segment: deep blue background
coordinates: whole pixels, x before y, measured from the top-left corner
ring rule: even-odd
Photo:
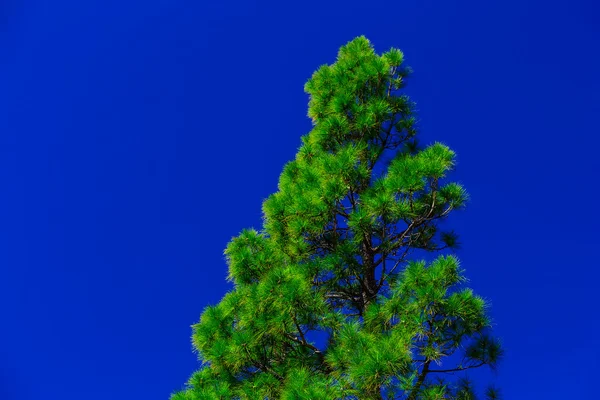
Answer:
[[[406,91],[418,104],[423,142],[443,141],[458,153],[459,166],[454,176],[466,186],[472,199],[466,211],[453,215],[449,223],[462,234],[463,247],[458,254],[475,290],[491,301],[497,334],[503,338],[507,354],[494,381],[503,388],[506,399],[595,399],[600,353],[598,298],[598,200],[600,89],[600,11],[594,1],[406,1],[217,2],[189,1],[31,1],[1,0],[0,15],[0,400],[58,399],[167,399],[199,365],[190,347],[190,328],[206,305],[216,303],[229,288],[222,251],[230,238],[246,227],[261,227],[261,201],[274,191],[283,164],[294,156],[302,135],[310,130],[303,85],[319,65],[333,62],[339,46],[364,33],[381,53],[393,46],[401,48],[415,72]]]

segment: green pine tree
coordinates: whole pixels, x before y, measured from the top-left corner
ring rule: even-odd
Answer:
[[[191,377],[185,389],[173,395],[171,400],[224,399],[475,399],[473,384],[462,375],[468,370],[484,366],[495,367],[502,353],[498,340],[490,336],[485,301],[464,286],[465,279],[456,257],[449,255],[429,256],[435,252],[457,248],[457,234],[439,229],[439,222],[465,205],[467,194],[461,185],[447,180],[446,174],[454,168],[456,154],[440,142],[422,148],[417,144],[413,102],[401,92],[410,69],[403,66],[403,53],[396,48],[377,56],[367,38],[359,37],[342,47],[334,64],[321,66],[304,87],[310,98],[308,114],[315,126],[303,139],[295,160],[285,165],[277,191],[263,203],[264,225],[261,231],[245,230],[231,241],[225,251],[229,267],[229,278],[235,286],[218,305],[207,307],[193,330],[193,344],[203,364]],[[489,399],[499,398],[496,390],[490,387],[484,395]]]

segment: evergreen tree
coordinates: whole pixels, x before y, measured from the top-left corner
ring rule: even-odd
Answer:
[[[439,142],[423,148],[417,144],[413,103],[401,92],[410,69],[403,66],[403,53],[396,48],[377,56],[367,38],[358,37],[341,48],[335,64],[321,66],[304,87],[310,97],[308,114],[314,127],[303,139],[295,160],[288,163],[281,174],[278,190],[263,203],[264,225],[261,231],[245,230],[231,241],[225,251],[234,288],[218,305],[207,307],[193,330],[193,343],[204,365],[191,377],[183,391],[174,394],[171,400],[228,399],[475,399],[473,384],[461,372],[486,365],[494,368],[502,353],[498,341],[489,335],[490,322],[483,299],[464,286],[465,279],[456,257],[448,255],[429,256],[435,252],[457,248],[457,234],[440,229],[439,222],[465,205],[467,194],[459,184],[447,181],[446,175],[455,165],[455,153]],[[484,395],[489,399],[499,398],[492,387]]]

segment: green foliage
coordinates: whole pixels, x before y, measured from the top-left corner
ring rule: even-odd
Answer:
[[[204,365],[189,380],[185,389],[173,395],[171,400],[225,399],[476,399],[473,385],[467,378],[455,379],[463,371],[484,366],[495,368],[503,353],[498,340],[489,335],[490,322],[483,299],[464,286],[466,280],[455,256],[441,255],[429,262],[413,260],[415,255],[456,248],[459,244],[456,232],[439,230],[439,225],[451,212],[464,207],[468,197],[462,186],[446,179],[456,164],[454,152],[440,142],[421,148],[416,141],[416,128],[412,102],[400,92],[410,71],[403,64],[403,54],[396,48],[377,56],[367,38],[359,37],[342,47],[334,64],[321,66],[304,87],[310,97],[308,114],[315,126],[305,137],[295,159],[284,166],[277,191],[263,203],[264,225],[261,231],[245,230],[231,241],[225,251],[229,268],[229,278],[236,286],[218,305],[207,307],[193,330],[193,345]],[[488,399],[499,399],[498,391],[490,387],[485,394]]]

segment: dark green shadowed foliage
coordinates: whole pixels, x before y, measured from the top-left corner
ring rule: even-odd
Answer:
[[[410,70],[404,66],[402,53],[397,48],[377,56],[367,38],[358,37],[341,48],[335,64],[321,66],[304,87],[310,97],[308,114],[315,126],[304,138],[295,159],[284,166],[277,191],[263,203],[264,225],[261,231],[245,230],[230,242],[225,252],[229,267],[229,278],[236,286],[218,305],[207,307],[193,330],[193,342],[203,366],[194,373],[183,390],[172,395],[172,400],[229,399],[476,399],[477,394],[465,371],[486,366],[494,368],[503,354],[498,340],[491,336],[485,301],[467,288],[458,260],[449,253],[459,245],[456,232],[440,230],[439,223],[464,205],[468,196],[460,184],[449,181],[447,175],[455,166],[455,153],[440,142],[422,148],[417,142],[413,104],[401,91]],[[498,391],[491,387],[479,398],[498,399]],[[437,258],[427,255],[442,252]]]

